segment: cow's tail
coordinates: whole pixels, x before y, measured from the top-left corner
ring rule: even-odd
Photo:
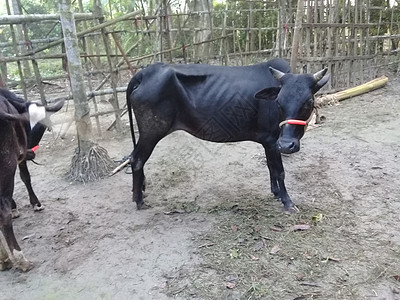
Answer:
[[[128,114],[129,118],[131,135],[134,148],[136,147],[136,140],[134,130],[133,119],[132,108],[132,104],[130,98],[131,95],[134,89],[135,83],[135,78],[132,78],[128,85],[126,93],[126,97]]]

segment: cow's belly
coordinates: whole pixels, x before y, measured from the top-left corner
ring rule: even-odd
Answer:
[[[250,140],[255,141],[257,137],[256,127],[254,123],[255,119],[244,118],[244,116],[239,114],[221,114],[217,113],[213,114],[200,114],[197,112],[196,114],[187,116],[183,118],[179,118],[180,120],[176,125],[174,129],[177,130],[183,130],[201,139],[214,142],[233,142]]]

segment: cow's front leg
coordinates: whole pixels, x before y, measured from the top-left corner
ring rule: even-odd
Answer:
[[[269,169],[271,185],[271,190],[275,197],[275,198],[280,199],[284,206],[284,212],[291,212],[295,210],[295,206],[287,192],[284,181],[285,177],[285,174],[282,161],[281,155],[279,151],[274,147],[270,148],[264,147],[266,155],[268,168]]]
[[[30,202],[34,210],[37,211],[43,210],[44,208],[40,202],[39,201],[33,190],[31,183],[31,177],[28,169],[26,159],[19,164],[20,176],[26,187],[29,195]]]

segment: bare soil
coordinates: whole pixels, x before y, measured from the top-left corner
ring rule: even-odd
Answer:
[[[0,273],[0,299],[260,299],[400,299],[400,79],[395,77],[383,88],[320,110],[327,120],[321,126],[306,133],[299,153],[284,157],[288,191],[299,209],[298,213],[289,215],[282,213],[282,205],[270,196],[269,179],[262,147],[254,143],[213,144],[196,139],[183,132],[175,132],[160,142],[146,166],[147,184],[146,202],[153,208],[139,212],[131,201],[131,176],[123,171],[101,181],[84,184],[70,183],[65,177],[76,145],[74,130],[68,132],[65,139],[58,138],[58,130],[46,135],[37,153],[38,166],[30,164],[34,189],[46,208],[43,212],[35,212],[30,208],[26,190],[18,178],[16,183],[15,198],[20,207],[21,217],[14,220],[15,231],[26,256],[35,263],[35,268],[26,274],[13,270]],[[128,131],[122,138],[111,132],[98,141],[117,161],[132,151],[132,145]]]

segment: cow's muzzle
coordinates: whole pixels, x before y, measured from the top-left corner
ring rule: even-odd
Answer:
[[[292,138],[284,138],[282,137],[278,139],[277,144],[278,151],[284,154],[291,154],[299,151],[300,149],[300,143],[298,139]]]

